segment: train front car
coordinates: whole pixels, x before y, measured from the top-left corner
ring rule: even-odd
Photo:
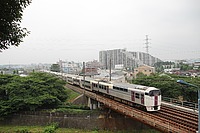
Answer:
[[[154,87],[149,87],[145,90],[144,101],[144,106],[145,106],[147,111],[156,111],[160,110],[161,104],[161,91],[158,89]]]

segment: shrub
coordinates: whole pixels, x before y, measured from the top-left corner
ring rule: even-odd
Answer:
[[[14,132],[16,133],[31,133],[27,130],[29,129],[19,129]]]
[[[52,123],[46,127],[44,131],[44,133],[55,133],[56,129],[58,129],[58,123]]]

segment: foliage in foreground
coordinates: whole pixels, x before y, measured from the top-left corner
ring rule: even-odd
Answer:
[[[24,9],[31,3],[31,0],[0,0],[0,10],[1,8],[0,15],[0,51],[3,50],[8,49],[10,45],[11,46],[18,46],[23,41],[22,39],[26,36],[27,36],[29,32],[25,29],[27,28],[22,28],[20,25],[22,18]]]
[[[57,107],[57,106],[62,104],[67,98],[67,93],[65,88],[64,87],[65,82],[54,76],[44,73],[33,73],[26,77],[22,77],[15,75],[0,75],[0,117],[2,117],[18,111],[27,110],[34,111],[38,109],[49,109]]]
[[[58,128],[58,123],[52,123],[46,127],[45,128],[44,133],[55,133]]]

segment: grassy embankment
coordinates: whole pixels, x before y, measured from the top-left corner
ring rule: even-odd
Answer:
[[[97,112],[94,109],[93,111],[88,108],[87,106],[83,105],[75,105],[72,103],[74,99],[78,97],[80,94],[70,89],[66,88],[66,89],[68,96],[67,100],[65,101],[65,105],[59,106],[59,108],[51,110],[50,112],[61,112],[71,114],[89,114]]]
[[[0,133],[126,133],[130,133],[130,131],[113,131],[97,130],[88,130],[76,129],[60,128],[59,128],[52,132],[50,132],[46,130],[46,132],[45,131],[46,127],[38,126],[0,126]],[[153,130],[141,130],[131,131],[131,133],[144,133],[148,132],[149,133],[159,133],[159,132],[152,129]]]
[[[0,133],[51,133],[49,132],[47,131],[45,132],[46,127],[40,126],[0,126]],[[89,130],[73,129],[61,128],[59,128],[52,132],[53,133],[53,132],[58,133],[111,133],[113,132],[107,131],[103,131]]]
[[[68,98],[66,102],[67,103],[71,103],[74,99],[80,95],[80,94],[70,89],[67,89],[66,87],[67,95],[68,93]]]

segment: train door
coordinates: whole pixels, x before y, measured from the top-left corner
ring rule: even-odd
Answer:
[[[154,96],[154,106],[158,106],[158,96]]]
[[[135,92],[133,91],[131,91],[131,100],[134,101],[135,101]]]
[[[141,94],[141,104],[144,104],[144,94]]]
[[[110,87],[106,86],[107,93],[109,93],[109,88]]]

